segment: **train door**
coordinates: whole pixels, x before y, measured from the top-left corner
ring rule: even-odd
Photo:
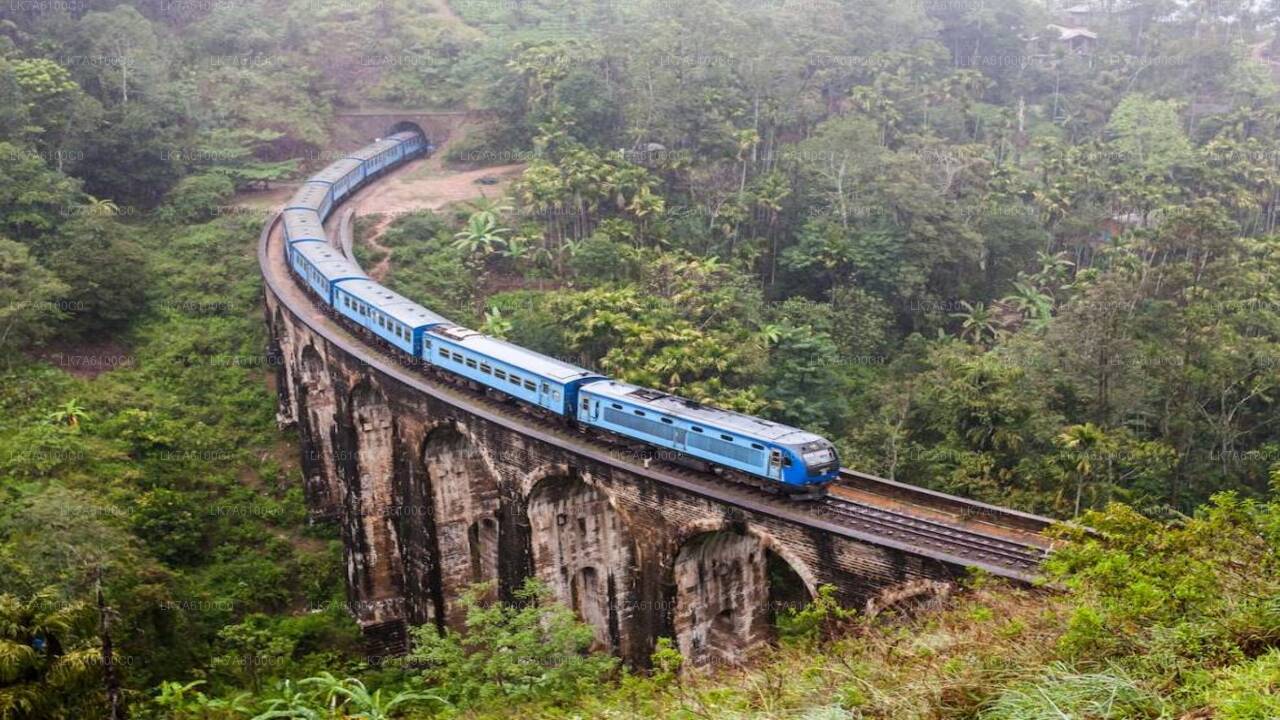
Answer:
[[[539,404],[548,409],[556,410],[557,406],[553,399],[553,394],[558,396],[558,391],[553,389],[549,383],[543,381],[540,383]]]
[[[783,455],[781,450],[775,448],[770,450],[768,466],[766,472],[767,477],[777,480],[782,480]]]

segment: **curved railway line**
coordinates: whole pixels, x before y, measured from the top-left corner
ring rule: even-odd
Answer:
[[[289,270],[280,245],[284,240],[279,213],[266,223],[259,240],[258,259],[269,291],[311,330],[379,372],[411,388],[532,439],[567,449],[578,455],[720,502],[849,538],[954,565],[978,568],[994,575],[1025,582],[1038,580],[1040,563],[1052,549],[1053,542],[1041,533],[1054,522],[1048,519],[900,483],[845,469],[824,499],[812,502],[798,502],[667,461],[648,458],[625,443],[611,442],[573,430],[473,390],[444,382],[424,370],[418,361],[372,343],[375,338],[320,307]],[[328,217],[326,237],[338,249],[351,256],[350,222],[356,207],[370,189],[405,170],[403,166],[360,189]]]

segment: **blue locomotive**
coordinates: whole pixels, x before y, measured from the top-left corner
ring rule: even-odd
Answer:
[[[374,282],[362,270],[329,245],[322,225],[334,208],[369,181],[431,148],[418,132],[401,132],[376,142],[332,164],[303,184],[286,206],[282,220],[288,264],[303,284],[340,316],[384,342],[454,380],[483,388],[584,428],[597,430],[673,454],[676,461],[761,480],[771,489],[811,493],[824,487],[838,475],[839,461],[833,445],[824,438],[799,429],[625,383],[466,328]]]

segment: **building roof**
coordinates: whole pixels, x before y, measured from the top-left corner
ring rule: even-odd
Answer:
[[[1069,27],[1052,24],[1047,28],[1057,31],[1061,40],[1070,40],[1079,37],[1095,40],[1099,37],[1097,34],[1085,28],[1079,27]]]
[[[790,446],[800,445],[811,442],[828,442],[820,436],[800,429],[748,415],[718,408],[654,390],[612,380],[603,380],[583,385],[583,391],[651,408],[655,411],[688,421],[734,432],[746,436]]]

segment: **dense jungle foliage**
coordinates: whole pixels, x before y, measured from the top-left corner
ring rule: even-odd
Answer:
[[[134,718],[496,717],[1269,718],[1280,716],[1280,411],[1280,97],[1275,2],[1127,0],[1074,8],[1025,0],[608,1],[15,0],[0,7],[0,718],[108,718],[108,688],[116,683]],[[888,621],[839,608],[826,594],[780,623],[780,644],[745,668],[689,674],[669,642],[658,645],[651,670],[633,671],[591,651],[591,632],[533,583],[511,607],[470,596],[466,633],[418,632],[406,662],[373,664],[344,605],[342,549],[334,527],[306,517],[294,438],[276,431],[254,247],[264,213],[246,208],[262,188],[296,180],[332,160],[342,109],[377,106],[475,110],[483,118],[442,151],[451,168],[524,165],[508,193],[396,219],[378,242],[389,250],[388,284],[465,324],[633,381],[802,426],[832,438],[848,467],[1087,524],[1047,568],[1054,592],[1018,589],[978,575],[942,612]],[[115,646],[113,673],[101,661],[105,637]],[[1052,25],[1090,29],[1067,40]]]

